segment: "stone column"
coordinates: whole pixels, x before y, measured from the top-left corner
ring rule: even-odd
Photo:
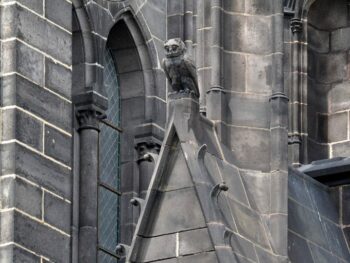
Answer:
[[[222,109],[225,108],[224,103],[224,98],[222,83],[222,50],[221,52],[222,44],[222,37],[221,33],[222,29],[222,0],[211,0],[211,22],[212,26],[211,33],[211,37],[210,56],[212,65],[211,66],[211,87],[207,94],[207,110],[208,118],[214,120],[222,120]]]
[[[77,108],[77,116],[79,124],[78,130],[80,137],[80,163],[79,196],[79,262],[84,263],[93,263],[97,262],[97,255],[98,211],[97,209],[98,205],[98,169],[99,121],[102,115],[101,112],[94,109],[84,108]]]
[[[270,205],[269,228],[272,238],[272,245],[274,253],[279,256],[282,262],[287,261],[288,255],[288,178],[288,98],[285,93],[283,76],[283,70],[280,70],[283,64],[283,35],[280,33],[283,32],[283,17],[282,13],[283,7],[282,2],[276,6],[274,25],[271,34],[274,45],[272,50],[274,54],[274,67],[273,71],[274,79],[272,87],[272,94],[270,98],[270,171],[271,175],[270,182],[271,192],[272,190]]]
[[[189,55],[193,56],[193,33],[194,29],[193,24],[193,10],[194,4],[193,0],[185,0],[184,3],[184,41],[186,45],[187,50]]]
[[[139,168],[139,194],[141,198],[145,198],[151,178],[156,164],[160,149],[160,145],[156,143],[147,141],[143,142],[141,142],[136,145],[136,149],[138,153],[138,161],[137,161]]]
[[[291,104],[291,110],[290,114],[291,118],[291,121],[289,129],[289,134],[288,145],[289,143],[291,153],[290,158],[291,158],[290,163],[295,164],[300,164],[301,138],[301,117],[300,104],[301,100],[300,87],[300,74],[299,70],[300,64],[300,35],[302,31],[302,23],[301,19],[297,18],[292,18],[290,25],[292,33],[292,49],[291,53],[292,61],[292,82],[290,94]]]

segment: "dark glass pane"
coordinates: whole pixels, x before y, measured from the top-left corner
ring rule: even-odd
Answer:
[[[116,263],[118,262],[116,258],[113,257],[108,254],[104,253],[103,251],[99,251],[98,258],[98,262],[101,263]]]
[[[118,132],[105,125],[101,124],[100,126],[101,130],[100,135],[100,180],[105,183],[117,189],[119,185],[119,170],[120,136]],[[120,126],[120,101],[118,81],[114,63],[110,52],[108,50],[105,57],[104,80],[104,85],[109,105],[107,113],[107,120],[117,126]]]
[[[118,234],[119,219],[118,215],[119,205],[119,196],[108,190],[102,187],[99,187],[99,246],[100,246],[109,250],[114,251],[118,243],[118,238],[119,232]]]
[[[120,136],[118,132],[106,125],[100,124],[99,160],[100,174],[99,181],[116,190],[119,190],[120,164]],[[119,214],[119,196],[103,187],[99,185],[98,224],[99,246],[111,251],[114,251],[118,242]],[[109,103],[109,107],[107,113],[107,120],[117,126],[120,126],[120,104],[119,89],[115,67],[111,54],[107,49],[105,57],[104,80],[104,84]],[[108,261],[107,256],[103,254],[100,259],[100,262],[117,262],[115,261]]]

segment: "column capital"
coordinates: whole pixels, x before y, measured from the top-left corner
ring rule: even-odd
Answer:
[[[91,129],[99,131],[99,122],[100,120],[105,118],[105,115],[102,113],[96,110],[92,109],[77,109],[76,111],[76,115],[78,122],[79,125],[78,130],[79,131],[86,129]]]
[[[99,120],[106,118],[105,111],[108,106],[108,99],[100,94],[99,94],[91,90],[90,91],[80,94],[74,96],[73,101],[75,108],[75,113],[79,124],[78,131],[85,129],[93,129],[99,131]]]
[[[299,18],[292,18],[290,21],[290,27],[292,31],[292,33],[298,33],[302,32],[303,27],[303,23],[301,19]]]

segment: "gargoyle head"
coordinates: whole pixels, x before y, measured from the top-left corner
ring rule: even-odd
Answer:
[[[186,50],[186,47],[183,41],[179,38],[168,39],[164,44],[165,54],[167,58],[171,58],[180,56],[184,54]]]

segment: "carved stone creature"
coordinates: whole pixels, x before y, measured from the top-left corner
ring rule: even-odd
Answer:
[[[166,57],[162,62],[164,70],[173,90],[177,92],[184,93],[194,93],[195,97],[199,97],[199,90],[198,85],[196,68],[193,61],[187,56],[186,52],[186,48],[184,42],[179,38],[174,38],[166,41],[164,45]]]

